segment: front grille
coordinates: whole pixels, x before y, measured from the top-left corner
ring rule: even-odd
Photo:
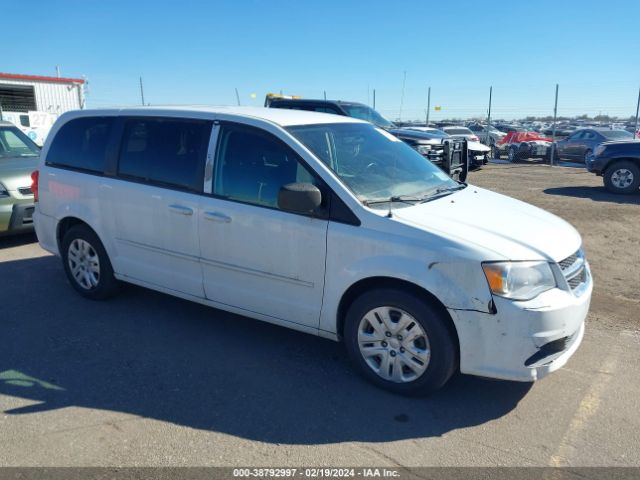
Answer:
[[[583,266],[577,275],[567,281],[571,289],[574,290],[579,286],[586,281],[586,270],[584,266]]]
[[[588,281],[588,273],[586,263],[582,249],[580,249],[570,256],[559,262],[560,268],[566,280],[568,285],[573,292],[577,293],[576,290]]]
[[[577,259],[577,255],[573,254],[560,262],[559,263],[561,270],[565,270],[570,267],[575,263]]]
[[[20,187],[19,189],[18,187],[18,192],[22,195],[26,196],[33,195],[32,189],[29,187]]]

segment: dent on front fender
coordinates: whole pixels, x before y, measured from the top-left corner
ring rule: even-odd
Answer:
[[[436,291],[432,291],[442,302],[448,308],[458,310],[472,310],[491,314],[492,297],[480,265],[476,265],[469,262],[439,262],[435,261],[428,265],[429,282]]]

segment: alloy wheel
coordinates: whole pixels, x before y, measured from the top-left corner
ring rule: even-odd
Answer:
[[[614,171],[611,176],[611,182],[616,188],[623,189],[628,187],[633,183],[634,179],[633,172],[625,168],[619,168]]]

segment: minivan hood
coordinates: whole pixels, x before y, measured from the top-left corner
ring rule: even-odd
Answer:
[[[30,186],[32,182],[30,177],[32,172],[38,168],[38,157],[12,157],[8,158],[0,158],[0,181],[9,191],[14,191],[20,188]]]
[[[446,237],[455,237],[459,242],[478,247],[485,250],[484,254],[491,256],[488,260],[551,260],[557,262],[567,258],[578,250],[581,244],[581,236],[569,223],[546,211],[515,199],[474,186],[469,184],[465,189],[432,201],[394,210],[392,218],[425,231]]]

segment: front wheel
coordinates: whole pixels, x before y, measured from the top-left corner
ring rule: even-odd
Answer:
[[[68,230],[63,238],[61,246],[61,254],[65,272],[74,289],[83,296],[90,299],[99,300],[108,298],[116,292],[119,285],[115,278],[110,261],[102,243],[96,234],[87,225],[76,225]]]
[[[615,163],[607,168],[603,176],[604,184],[607,190],[613,193],[630,194],[638,191],[640,187],[640,167],[635,163],[628,161],[621,161]]]
[[[441,388],[457,370],[457,352],[456,345],[447,326],[448,318],[432,305],[409,293],[392,289],[376,289],[362,295],[355,300],[347,312],[344,331],[344,337],[347,350],[354,365],[369,381],[392,392],[409,395],[423,395]]]

